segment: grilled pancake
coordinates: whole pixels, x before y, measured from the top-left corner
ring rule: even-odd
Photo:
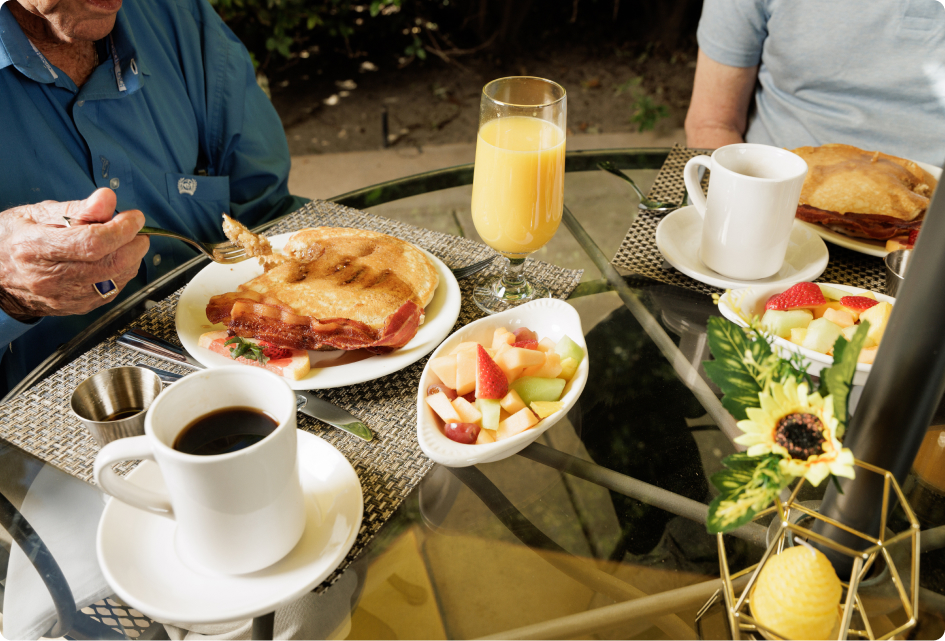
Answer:
[[[321,227],[301,230],[290,238],[281,254],[268,254],[268,245],[259,242],[240,224],[230,220],[225,223],[226,234],[237,242],[260,249],[266,272],[238,287],[238,291],[213,297],[206,311],[211,322],[226,322],[231,332],[241,336],[259,338],[281,345],[309,349],[329,348],[352,349],[364,347],[388,350],[403,345],[414,335],[438,283],[436,269],[424,253],[409,243],[381,233],[358,229]]]

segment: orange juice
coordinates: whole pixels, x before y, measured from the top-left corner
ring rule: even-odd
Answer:
[[[563,188],[565,164],[565,134],[558,126],[544,120],[522,115],[491,120],[480,128],[477,144],[471,209],[474,223],[482,239],[493,248],[506,255],[521,255],[533,252],[545,245],[558,229],[563,209]]]

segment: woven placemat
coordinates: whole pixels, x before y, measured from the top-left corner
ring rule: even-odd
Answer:
[[[656,229],[663,216],[649,211],[641,211],[627,233],[612,261],[614,265],[658,281],[687,288],[707,294],[720,293],[721,289],[705,284],[677,271],[664,260],[657,247],[655,239]],[[882,259],[857,252],[828,243],[830,258],[826,270],[816,281],[844,284],[885,293],[885,267]],[[689,159],[697,155],[708,155],[712,152],[686,148],[677,144],[671,151],[659,172],[648,195],[652,199],[670,202],[683,202],[686,192],[682,171]],[[702,183],[703,190],[707,190],[709,175],[707,171]]]
[[[364,515],[362,527],[351,553],[325,585],[329,584],[356,557],[433,464],[420,450],[416,435],[416,398],[418,382],[427,358],[402,370],[366,383],[318,391],[318,395],[357,416],[373,430],[376,439],[367,443],[299,413],[299,427],[319,436],[343,453],[358,473],[364,496]],[[118,332],[43,381],[0,407],[0,436],[54,466],[86,482],[92,482],[93,461],[99,449],[87,431],[70,413],[68,405],[71,393],[82,380],[103,369],[143,362],[185,375],[190,370],[125,349],[116,343]],[[383,232],[418,245],[440,258],[451,268],[466,265],[495,253],[490,248],[472,240],[423,229],[328,202],[315,200],[266,231],[269,236],[313,226],[353,227]],[[175,311],[181,290],[161,301],[131,324],[179,345],[174,323]],[[546,284],[556,298],[566,299],[581,280],[582,272],[528,259],[525,272]],[[453,331],[485,315],[472,303],[471,292],[475,284],[501,268],[501,260],[494,267],[460,282],[463,306]],[[128,462],[118,469],[125,474],[135,465]]]

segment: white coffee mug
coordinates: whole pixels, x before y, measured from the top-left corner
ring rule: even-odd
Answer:
[[[701,243],[700,258],[705,265],[720,274],[737,280],[756,280],[774,275],[781,269],[786,253],[803,183],[808,170],[806,162],[794,153],[780,148],[760,144],[742,143],[719,148],[710,157],[696,156],[689,160],[684,169],[684,179],[690,200],[704,220]],[[711,172],[707,199],[703,194],[697,174],[699,165],[708,168]]]
[[[177,522],[175,545],[181,560],[222,574],[244,574],[267,567],[287,555],[303,535],[306,513],[297,464],[296,395],[283,379],[265,370],[238,365],[194,372],[170,386],[151,404],[145,422],[145,435],[117,440],[106,445],[95,458],[94,480],[107,494],[132,506],[173,519]],[[277,427],[261,440],[244,449],[217,455],[195,455],[172,449],[176,439],[192,422],[217,410],[243,406],[263,411],[277,422]],[[140,487],[119,477],[111,468],[115,463],[136,459],[151,459],[159,465],[167,490],[167,495]]]

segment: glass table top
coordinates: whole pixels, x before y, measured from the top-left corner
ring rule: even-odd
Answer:
[[[591,365],[588,382],[577,405],[532,445],[508,459],[463,469],[435,465],[390,517],[366,549],[330,588],[311,594],[276,614],[275,634],[306,638],[723,638],[727,633],[721,616],[710,610],[697,626],[696,615],[720,586],[717,540],[704,529],[706,507],[716,493],[708,479],[734,450],[732,422],[721,415],[717,389],[705,379],[701,363],[708,358],[706,319],[719,313],[709,296],[614,270],[609,263],[637,213],[637,200],[626,184],[595,168],[600,159],[618,163],[646,192],[669,150],[661,149],[568,153],[565,199],[569,212],[553,241],[535,255],[538,259],[585,272],[569,301],[581,316]],[[469,210],[471,165],[421,175],[343,195],[338,202],[417,226],[477,239]],[[183,285],[202,264],[198,261],[161,281],[74,342],[15,391],[19,393],[144,310],[146,305]],[[945,568],[940,549],[945,541],[937,529],[924,539],[920,624],[910,638],[939,638],[945,631]],[[164,638],[165,629],[114,601],[103,611],[87,606],[65,626],[76,639],[89,629],[118,638]],[[0,492],[14,508],[21,508],[44,464],[11,445],[0,442]],[[764,550],[764,532],[760,529],[725,538],[728,561],[736,569],[756,563]],[[39,537],[65,538],[96,525],[49,516]],[[945,524],[936,489],[926,484],[923,529]],[[96,551],[77,533],[74,554],[90,567]],[[12,537],[0,531],[0,578],[6,573]],[[52,488],[84,483],[54,469]],[[5,603],[15,603],[9,591],[17,588],[4,581]],[[266,622],[257,622],[256,633],[267,634]],[[900,614],[888,613],[892,625]]]

